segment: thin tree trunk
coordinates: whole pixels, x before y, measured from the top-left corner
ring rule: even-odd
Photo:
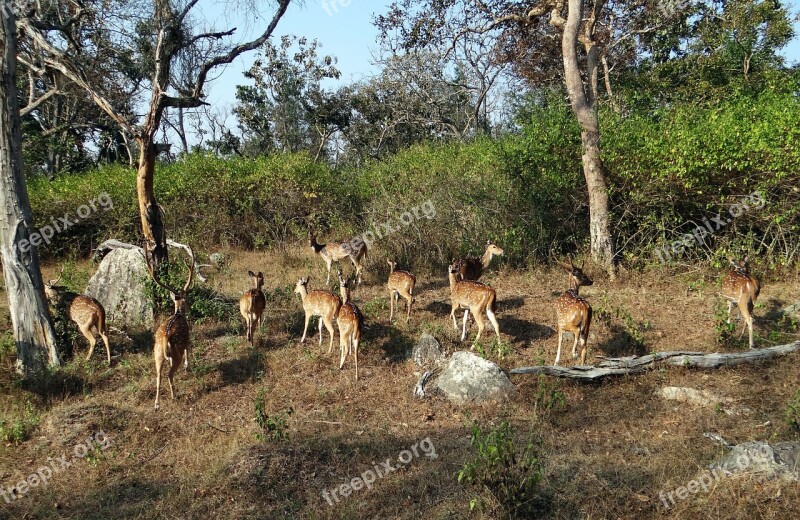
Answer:
[[[25,374],[35,373],[43,367],[45,360],[51,365],[59,365],[60,361],[57,353],[55,337],[44,293],[36,246],[31,246],[31,241],[38,243],[41,237],[36,233],[31,233],[33,222],[22,166],[21,133],[15,78],[16,70],[16,32],[14,16],[9,3],[4,0],[0,10],[0,250],[12,324],[17,350],[17,370]]]
[[[152,140],[145,137],[137,140],[140,150],[137,177],[137,194],[139,205],[140,218],[144,237],[148,244],[154,264],[158,266],[167,261],[168,257],[165,230],[162,211],[155,198],[153,186],[154,173],[156,158],[155,146]]]
[[[587,70],[589,80],[595,82],[594,86],[590,85],[588,95],[584,88],[579,68],[577,50],[578,34],[582,20],[582,0],[569,0],[568,15],[564,28],[562,46],[566,87],[570,98],[572,108],[581,127],[582,161],[589,197],[591,253],[593,258],[613,276],[615,272],[615,254],[610,232],[608,195],[605,179],[605,171],[601,158],[599,142],[600,136],[596,104],[597,59],[596,49],[590,48],[588,59],[591,70]]]

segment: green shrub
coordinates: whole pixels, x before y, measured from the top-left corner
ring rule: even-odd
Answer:
[[[508,515],[526,518],[535,511],[535,501],[539,484],[542,477],[542,466],[540,454],[540,442],[529,439],[521,448],[515,443],[513,430],[509,422],[503,421],[498,427],[484,432],[477,423],[472,423],[470,442],[476,452],[473,460],[464,464],[458,475],[458,482],[488,490]],[[471,508],[477,506],[477,499],[472,499]]]

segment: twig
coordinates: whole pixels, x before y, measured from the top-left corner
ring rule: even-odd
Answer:
[[[216,430],[223,433],[229,433],[229,431],[227,430],[222,429],[215,426],[209,422],[207,422],[207,425]]]

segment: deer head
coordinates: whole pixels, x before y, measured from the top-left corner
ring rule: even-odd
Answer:
[[[176,290],[161,282],[156,275],[154,267],[150,259],[151,255],[146,244],[144,254],[149,274],[155,283],[169,292],[174,303],[175,307],[175,314],[185,314],[186,310],[186,302],[188,291],[192,283],[195,269],[195,256],[191,247],[187,246],[191,260],[191,265],[184,263],[188,267],[189,271],[188,279],[181,290]]]

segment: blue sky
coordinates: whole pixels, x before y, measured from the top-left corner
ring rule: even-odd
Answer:
[[[287,33],[319,40],[322,45],[320,53],[332,55],[338,58],[338,67],[342,73],[342,85],[370,76],[375,70],[371,63],[374,53],[378,51],[377,31],[372,22],[375,13],[383,13],[391,2],[387,0],[307,0],[301,5],[292,5],[278,25],[273,38]],[[209,20],[217,18],[217,25],[227,27],[238,26],[237,34],[243,39],[262,29],[271,17],[271,11],[265,10],[263,16],[250,15],[246,17],[235,16],[230,8],[235,0],[222,0],[200,9],[202,14]],[[218,73],[208,90],[212,107],[235,103],[235,86],[246,82],[241,73],[251,65],[257,53],[253,52],[245,55]],[[795,22],[796,37],[783,52],[789,62],[800,63],[800,22]],[[800,11],[800,0],[793,0],[790,4],[795,15]]]

